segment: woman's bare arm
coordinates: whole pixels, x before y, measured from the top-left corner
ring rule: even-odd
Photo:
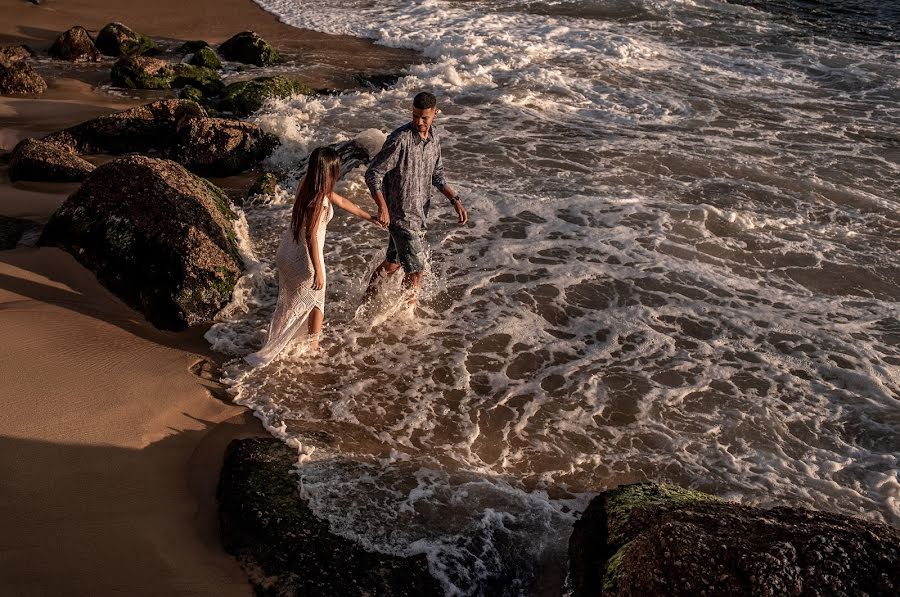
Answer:
[[[306,242],[307,247],[314,269],[314,278],[312,287],[315,291],[324,288],[325,278],[324,266],[321,252],[317,241],[318,229],[322,222],[318,221],[311,223],[311,235],[307,237]]]
[[[364,220],[380,226],[380,227],[384,227],[378,219],[378,217],[367,212],[350,200],[335,193],[332,193],[331,198],[331,202],[338,207]]]

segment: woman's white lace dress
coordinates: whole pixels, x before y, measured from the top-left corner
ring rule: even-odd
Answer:
[[[245,356],[245,361],[254,366],[261,366],[270,362],[288,346],[304,340],[308,337],[308,318],[313,308],[318,307],[324,315],[325,289],[313,290],[314,270],[312,260],[305,242],[305,227],[300,230],[301,243],[296,242],[289,224],[280,242],[276,255],[275,263],[277,268],[279,289],[276,308],[273,314],[266,343],[259,351]],[[324,244],[327,225],[335,214],[331,202],[326,199],[321,224],[318,228],[316,241],[318,245],[320,255],[324,256]],[[323,262],[321,271],[325,271]]]

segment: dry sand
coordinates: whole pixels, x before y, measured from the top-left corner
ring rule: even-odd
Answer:
[[[262,434],[262,429],[245,409],[229,404],[219,387],[194,373],[215,359],[202,338],[203,328],[177,333],[159,332],[98,284],[93,275],[61,249],[22,247],[0,253],[0,400],[0,595],[252,595],[243,571],[218,543],[214,495],[224,448],[235,437]],[[165,0],[127,5],[111,1],[47,0],[39,7],[23,0],[0,0],[0,44],[23,43],[44,52],[59,32],[79,23],[94,32],[113,19],[154,37],[221,41],[237,32],[251,28],[302,61],[304,76],[316,87],[347,87],[354,73],[393,71],[415,59],[412,53],[375,47],[367,41],[298,31],[285,26],[247,0],[178,2]],[[0,149],[10,149],[21,137],[40,135],[152,99],[153,95],[112,96],[100,89],[107,71],[91,67],[61,69],[43,64],[50,88],[42,97],[0,98]],[[78,184],[9,183],[5,165],[0,167],[0,214],[44,222]]]

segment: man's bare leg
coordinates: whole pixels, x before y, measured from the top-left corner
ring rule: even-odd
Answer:
[[[405,273],[402,283],[402,287],[407,296],[407,305],[415,305],[417,301],[417,296],[422,278],[422,272]]]
[[[370,280],[363,299],[363,303],[367,303],[376,297],[384,280],[391,277],[400,267],[399,264],[383,261],[374,271],[371,276]]]

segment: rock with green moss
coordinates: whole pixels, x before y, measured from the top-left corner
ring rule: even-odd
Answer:
[[[171,99],[158,101],[93,119],[44,137],[43,141],[67,148],[79,153],[98,153],[119,154],[133,152],[154,152],[165,153],[176,138],[179,124],[190,118],[207,116],[206,111],[198,104],[190,100]]]
[[[277,136],[264,132],[255,124],[233,119],[197,117],[184,120],[178,128],[174,141],[166,151],[167,156],[195,172],[210,176],[225,176],[238,173],[252,167],[270,155],[280,142]]]
[[[189,64],[210,69],[217,70],[222,69],[222,63],[212,48],[208,47],[202,47],[194,53],[189,61]]]
[[[193,54],[206,47],[211,47],[208,42],[201,40],[194,40],[190,41],[186,41],[176,48],[175,53],[181,55]]]
[[[101,60],[101,54],[90,35],[83,27],[75,26],[59,35],[49,49],[49,55],[54,58],[74,62],[96,62]]]
[[[207,322],[229,302],[233,288],[242,270],[232,223],[236,216],[230,209],[225,194],[207,181],[192,174],[176,162],[130,154],[98,167],[52,216],[41,236],[40,244],[60,246],[97,275],[98,281],[158,328],[176,330]]]
[[[122,23],[112,22],[103,27],[98,34],[95,42],[98,49],[104,54],[112,56],[146,55],[159,54],[160,49],[156,42],[144,35],[137,33]]]
[[[221,44],[218,49],[220,55],[227,60],[260,66],[270,66],[278,63],[281,59],[277,51],[267,42],[253,31],[245,31],[237,34]]]
[[[644,483],[620,487],[597,495],[576,524],[569,545],[570,567],[569,582],[573,597],[593,596],[696,595],[800,595],[841,594],[894,595],[900,590],[900,530],[842,515],[779,506],[769,511],[727,502],[704,493],[664,484]]]
[[[227,86],[219,106],[222,111],[231,112],[239,116],[248,116],[260,109],[267,100],[274,98],[285,98],[295,95],[310,95],[315,92],[308,86],[300,81],[282,76],[273,76],[271,77],[262,77],[234,83]]]
[[[179,93],[179,99],[191,100],[201,106],[206,100],[203,91],[188,84],[187,86],[183,87]]]
[[[274,438],[234,440],[227,449],[218,489],[219,513],[221,536],[227,552],[234,554],[248,573],[258,595],[358,595],[404,597],[443,595],[443,589],[428,571],[427,558],[423,555],[404,557],[367,551],[358,543],[330,533],[328,522],[317,518],[299,493],[297,478],[291,473],[297,459],[296,452]]]
[[[46,81],[38,73],[34,71],[30,65],[20,61],[8,65],[0,65],[0,95],[15,95],[38,94],[43,93],[47,88]]]
[[[88,174],[94,170],[94,165],[81,158],[73,150],[35,139],[25,139],[18,143],[13,151],[9,167],[9,176],[11,181],[23,180],[28,181],[55,182],[65,182],[82,181]]]
[[[210,68],[189,64],[177,63],[173,65],[173,75],[171,87],[176,88],[181,88],[189,85],[199,89],[207,96],[217,95],[223,92],[225,87],[217,71]]]
[[[175,74],[173,64],[161,59],[143,56],[125,56],[116,62],[111,69],[110,78],[112,83],[117,86],[134,89],[171,89]]]
[[[257,179],[247,192],[246,201],[250,203],[261,204],[270,203],[276,196],[278,188],[278,181],[276,175],[270,172],[265,172],[257,178]]]

